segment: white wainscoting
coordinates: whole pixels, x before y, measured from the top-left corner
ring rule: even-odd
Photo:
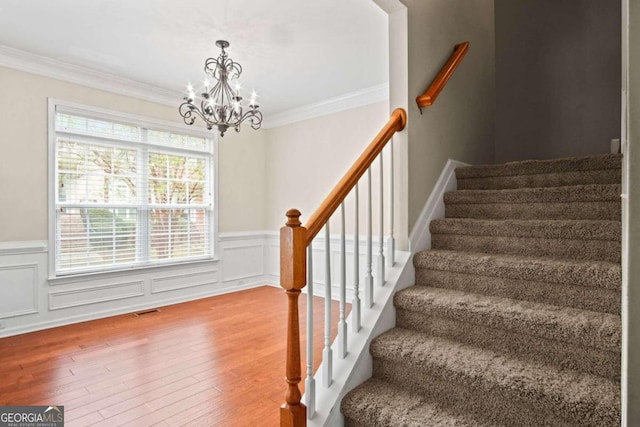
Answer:
[[[325,248],[325,239],[323,234],[319,234],[313,241],[313,263],[314,295],[321,297],[325,296],[326,282],[325,263],[326,259]],[[267,239],[268,244],[267,278],[270,284],[279,285],[280,262],[279,253],[279,234],[271,232]],[[340,255],[340,236],[331,234],[330,238],[332,299],[339,300],[341,272]],[[351,235],[345,237],[346,249],[346,301],[351,303],[354,293],[354,239]],[[360,297],[362,300],[364,293],[364,279],[366,275],[366,238],[359,237],[359,275]],[[375,277],[379,260],[379,237],[374,236],[372,244],[372,273]],[[305,286],[303,294],[308,290]],[[374,287],[378,282],[374,280]],[[384,256],[388,257],[385,251]]]
[[[38,312],[37,288],[38,284],[38,263],[25,264],[15,263],[0,266],[0,318],[6,318],[30,314]]]
[[[46,241],[0,243],[0,337],[14,335],[69,324],[148,309],[266,285],[279,287],[279,232],[250,232],[224,233],[219,236],[219,255],[217,260],[177,265],[48,279],[48,250]],[[324,297],[326,284],[325,267],[324,236],[318,236],[314,242],[314,295]],[[340,263],[340,243],[338,235],[331,235],[331,276],[332,298],[338,300],[341,268]],[[347,256],[347,302],[352,301],[354,288],[353,265],[353,236],[346,236]],[[366,270],[366,240],[360,238],[360,270],[361,298]],[[379,255],[378,237],[373,242],[373,261],[372,270],[375,275]]]
[[[269,280],[265,267],[271,256],[268,244],[269,238],[277,233],[257,232],[224,233],[219,236],[219,252],[217,260],[88,275],[81,275],[65,278],[48,279],[48,250],[46,241],[16,242],[0,242],[0,337],[12,335],[168,305],[269,284]]]

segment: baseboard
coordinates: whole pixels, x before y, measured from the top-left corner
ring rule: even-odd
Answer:
[[[449,191],[454,191],[458,188],[455,173],[455,169],[458,167],[468,166],[468,164],[454,160],[449,159],[445,165],[440,175],[409,236],[410,250],[413,253],[429,249],[431,245],[431,236],[429,230],[429,223],[434,219],[444,218],[445,210],[443,198],[445,193]]]

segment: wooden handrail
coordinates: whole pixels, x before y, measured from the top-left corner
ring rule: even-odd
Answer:
[[[404,129],[407,121],[406,112],[402,109],[395,109],[389,120],[378,134],[309,219],[306,227],[302,225],[299,219],[302,213],[294,208],[286,212],[287,222],[280,230],[280,283],[288,298],[287,341],[285,379],[287,386],[284,403],[280,409],[280,427],[301,427],[306,425],[306,407],[301,401],[301,393],[298,385],[301,380],[301,367],[298,298],[306,284],[306,248],[370,166],[394,134]]]
[[[305,225],[307,232],[307,245],[309,244],[332,215],[365,172],[371,165],[395,132],[403,130],[406,125],[407,119],[406,112],[400,108],[393,111],[389,120],[369,145],[325,199],[320,206],[309,218]]]
[[[448,60],[430,85],[423,94],[418,96],[416,99],[417,104],[421,112],[423,107],[431,106],[436,100],[438,96],[465,56],[469,48],[469,42],[464,42],[459,44],[455,45],[453,52]]]

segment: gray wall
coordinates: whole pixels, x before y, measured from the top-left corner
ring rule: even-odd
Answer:
[[[449,158],[473,164],[490,163],[493,159],[495,89],[494,22],[494,0],[401,0],[407,6],[408,24],[408,91],[409,95],[408,120],[408,193],[409,203],[408,222],[410,231],[420,214],[446,162]],[[415,97],[424,92],[450,55],[455,45],[464,41],[470,41],[469,52],[433,106],[424,109],[422,116],[415,103]]]
[[[640,426],[640,262],[640,179],[640,48],[640,2],[633,0],[628,0],[629,16],[628,101],[628,131],[627,135],[628,143],[628,150],[625,155],[625,162],[628,169],[628,205],[627,246],[622,248],[628,250],[627,261],[623,275],[625,283],[624,293],[628,295],[626,301],[628,313],[625,326],[628,340],[623,351],[627,352],[627,358],[628,368],[626,381],[628,389],[627,404],[627,427]]]
[[[620,137],[620,107],[621,17],[620,0],[495,0],[496,54],[496,123],[495,162],[531,159],[542,159],[595,154],[609,152],[610,139]]]

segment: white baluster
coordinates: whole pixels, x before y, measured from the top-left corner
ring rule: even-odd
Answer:
[[[361,311],[359,293],[359,203],[358,184],[356,183],[354,190],[354,196],[355,200],[354,207],[355,213],[353,257],[354,261],[353,267],[354,273],[354,296],[352,302],[352,332],[357,333],[361,328]]]
[[[379,224],[380,231],[379,238],[379,251],[377,263],[377,282],[379,286],[384,286],[385,280],[385,259],[383,251],[384,247],[384,212],[383,171],[384,164],[382,151],[380,154],[380,177],[379,186],[380,198],[379,215],[380,213]]]
[[[367,207],[367,242],[366,265],[366,271],[364,287],[365,287],[365,307],[370,309],[373,305],[373,288],[372,265],[372,198],[371,167],[367,171],[367,198],[368,202]]]
[[[332,360],[331,337],[331,286],[331,253],[330,234],[329,221],[325,226],[325,330],[324,339],[323,360],[324,364],[323,381],[324,388],[330,387],[332,380]]]
[[[340,252],[341,252],[340,261],[341,266],[340,287],[339,315],[338,330],[338,357],[344,359],[347,354],[347,325],[345,321],[346,301],[346,262],[345,215],[345,206],[344,201],[341,204],[341,229]]]
[[[386,242],[387,262],[387,267],[392,268],[395,264],[395,249],[394,226],[394,154],[393,139],[389,141],[390,147],[390,160],[389,183],[389,235]]]
[[[307,270],[308,275],[307,284],[307,314],[306,318],[307,338],[307,376],[305,382],[305,395],[306,399],[305,403],[307,407],[307,418],[312,419],[315,413],[315,404],[316,400],[315,393],[315,381],[313,369],[314,356],[313,335],[314,319],[313,296],[314,292],[313,271],[313,254],[312,243],[310,243],[307,249],[307,261],[308,259]]]

